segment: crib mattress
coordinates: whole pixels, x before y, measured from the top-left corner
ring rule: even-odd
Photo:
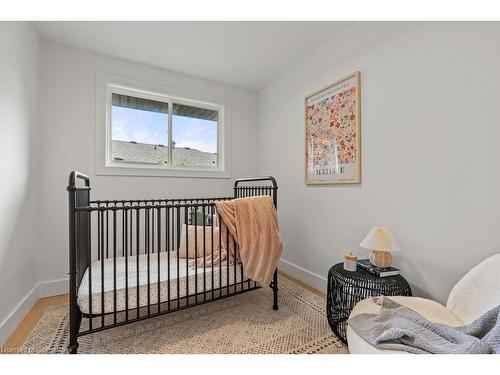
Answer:
[[[229,264],[229,277],[226,261],[219,265],[214,265],[213,270],[208,263],[204,273],[202,268],[186,267],[188,259],[179,258],[179,270],[177,270],[177,260],[175,252],[162,252],[158,261],[158,254],[149,254],[149,300],[151,305],[158,303],[158,264],[159,270],[160,302],[165,302],[179,298],[185,297],[189,287],[189,295],[195,294],[195,283],[197,279],[197,292],[201,294],[204,290],[203,280],[205,279],[205,290],[209,291],[221,287],[248,280],[242,273],[240,263],[236,267],[236,273],[234,265]],[[126,276],[125,267],[128,263],[128,309],[137,308],[137,289],[139,289],[139,307],[144,307],[148,305],[148,255],[143,254],[139,256],[116,257],[116,280],[114,276],[115,271],[113,258],[104,259],[104,313],[111,313],[115,311],[114,302],[114,286],[116,282],[116,311],[124,311],[126,307]],[[92,299],[92,314],[101,314],[101,297],[102,293],[101,274],[101,261],[96,261],[91,265],[92,281],[92,294],[89,298],[89,268],[85,272],[78,291],[78,302],[81,312],[85,314],[90,313],[89,303]],[[168,270],[168,259],[170,255],[170,274]],[[139,271],[137,274],[137,259],[139,264]],[[168,292],[170,288],[170,296]]]

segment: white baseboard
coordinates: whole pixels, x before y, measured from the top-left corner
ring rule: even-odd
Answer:
[[[58,280],[48,281],[39,283],[27,294],[11,312],[0,324],[0,346],[3,345],[21,322],[40,298],[42,298],[69,293],[68,292],[68,279],[62,279]]]
[[[68,279],[62,279],[58,280],[54,280],[50,281],[42,282],[38,284],[38,290],[39,298],[49,297],[68,293]]]
[[[18,304],[10,313],[0,324],[0,346],[4,344],[20,323],[39,299],[38,292],[38,285],[36,285]]]
[[[295,278],[324,293],[326,293],[327,289],[327,279],[301,267],[294,264],[284,259],[280,259],[279,266],[278,265],[279,270]]]

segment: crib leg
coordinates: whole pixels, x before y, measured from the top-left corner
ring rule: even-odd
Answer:
[[[71,354],[77,354],[77,352],[79,345],[77,337],[77,331],[74,330],[74,327],[70,327],[70,338],[68,348],[68,352]]]
[[[273,291],[273,310],[278,310],[278,276],[277,271],[276,269],[273,275],[272,287]]]
[[[79,332],[82,316],[80,310],[76,307],[70,307],[70,315],[69,334],[70,338],[68,348],[68,352],[71,354],[76,354],[79,346],[77,333]]]
[[[73,340],[75,341],[69,345],[68,348],[69,354],[77,354],[77,351],[79,344],[77,340]]]
[[[79,345],[77,335],[78,330],[75,330],[75,327],[70,325],[70,338],[68,348],[68,352],[71,354],[77,354],[77,352]],[[78,322],[77,325],[79,326]]]

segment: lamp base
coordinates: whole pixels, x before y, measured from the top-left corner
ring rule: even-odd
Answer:
[[[382,268],[386,268],[391,266],[392,264],[392,256],[390,252],[384,251],[380,251],[372,250],[372,253],[369,258],[371,263],[376,266]]]

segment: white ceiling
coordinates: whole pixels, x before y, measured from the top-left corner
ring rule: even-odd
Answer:
[[[280,74],[293,66],[306,56],[337,35],[348,26],[348,22],[37,22],[36,27],[43,38],[116,57],[165,68],[203,78],[241,87],[258,90],[264,87]]]

